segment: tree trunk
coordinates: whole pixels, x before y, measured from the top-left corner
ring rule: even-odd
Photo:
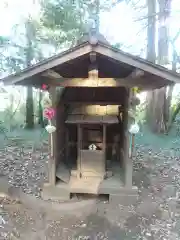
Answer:
[[[153,63],[157,62],[156,61],[155,43],[156,35],[156,0],[147,0],[148,14],[148,19],[147,38],[147,59]],[[149,91],[148,93],[147,91],[147,105],[146,118],[147,122],[151,129],[153,129],[153,113],[152,115],[153,109],[153,105],[154,93],[153,91]]]
[[[27,88],[26,111],[26,123],[25,128],[29,129],[33,129],[34,127],[34,114],[33,97],[33,88],[29,86]],[[33,59],[33,53],[34,51],[32,43],[33,33],[34,32],[33,25],[30,20],[31,19],[28,19],[25,26],[26,30],[27,45],[26,52],[26,63],[27,67],[31,66],[31,62]]]
[[[155,40],[156,42],[156,0],[147,0],[148,12],[148,21],[147,36],[148,40],[147,45],[147,59],[153,63],[157,62],[156,61]]]
[[[162,88],[160,89],[154,90],[154,108],[153,112],[154,122],[153,131],[157,133],[162,133],[166,132],[167,127],[166,124],[166,116],[165,112],[166,108],[165,103],[166,105],[166,88]]]
[[[159,0],[159,27],[158,48],[158,64],[163,65],[167,64],[168,62],[169,39],[169,27],[167,22],[170,15],[171,1],[172,0]],[[171,86],[170,88],[167,96],[167,87],[165,87],[158,91],[158,96],[161,100],[159,103],[159,108],[157,108],[157,115],[160,110],[162,113],[160,118],[159,116],[159,121],[162,124],[158,126],[158,132],[163,132],[163,133],[167,132],[169,119],[169,110],[172,97],[172,92],[173,90]]]
[[[39,94],[39,99],[38,114],[38,124],[42,127],[44,127],[44,124],[43,111],[41,103],[42,99],[42,92],[40,89]]]
[[[26,106],[26,126],[24,126],[28,129],[33,129],[34,127],[34,113],[33,98],[33,91],[32,87],[27,87],[27,91]]]
[[[151,117],[150,121],[151,121],[150,125],[152,130],[159,133],[163,131],[163,133],[167,131],[167,126],[169,118],[168,113],[169,115],[169,102],[171,102],[170,95],[169,93],[169,98],[166,98],[167,87],[164,87],[159,90],[155,90],[154,93],[150,93],[154,96],[150,98],[149,106],[148,108],[151,112]],[[169,16],[170,10],[171,1],[169,0],[159,0],[159,14],[158,45],[158,64],[163,65],[167,64],[168,62],[168,52],[169,40],[168,27],[167,20]]]
[[[168,128],[168,132],[169,132],[176,117],[179,112],[180,108],[180,103],[177,104],[177,107],[174,113],[172,115],[172,111],[170,109],[171,109],[171,105],[172,95],[175,84],[173,82],[173,84],[169,86],[168,97],[167,102],[168,100],[169,107],[169,113],[168,117],[169,115]],[[177,68],[177,64],[178,58],[177,53],[174,46],[173,47],[173,55],[172,70],[176,72]]]

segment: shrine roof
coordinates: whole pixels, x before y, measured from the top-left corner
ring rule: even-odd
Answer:
[[[44,82],[48,82],[50,78],[47,74],[47,70],[51,70],[51,78],[57,79],[76,78],[88,78],[88,70],[90,63],[91,54],[95,54],[96,60],[98,67],[98,73],[100,78],[114,78],[125,79],[132,74],[135,69],[144,71],[144,77],[140,79],[140,83],[135,82],[130,84],[148,86],[154,88],[159,88],[172,83],[180,83],[180,75],[173,71],[159,65],[150,62],[137,56],[125,52],[110,45],[103,35],[100,34],[96,36],[84,35],[78,42],[76,46],[71,48],[68,50],[51,57],[25,69],[15,74],[10,75],[0,80],[6,85],[16,84],[23,85],[41,86]],[[127,79],[124,83],[128,81]]]

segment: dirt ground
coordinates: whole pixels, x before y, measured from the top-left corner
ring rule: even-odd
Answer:
[[[49,210],[48,205],[41,207],[40,192],[43,182],[47,180],[47,144],[45,143],[40,147],[32,147],[30,144],[25,147],[15,144],[8,145],[5,149],[1,149],[0,154],[0,175],[8,178],[9,183],[14,190],[21,188],[28,200],[21,204],[15,201],[11,201],[1,196],[0,205],[0,239],[10,239],[15,240],[19,239],[26,240],[60,240],[122,240],[138,239],[147,240],[173,240],[180,239],[180,201],[179,196],[180,192],[180,159],[178,155],[179,149],[161,149],[157,151],[153,151],[149,146],[137,146],[136,156],[133,160],[134,166],[133,181],[139,188],[139,200],[132,206],[110,205],[105,201],[99,201],[95,200],[87,201],[80,201],[80,206],[72,211],[67,206],[61,208],[62,204],[55,203],[58,209],[54,211]],[[26,204],[27,202],[32,200],[32,204]]]

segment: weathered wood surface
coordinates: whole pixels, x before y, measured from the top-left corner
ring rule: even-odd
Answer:
[[[66,88],[63,95],[63,99],[64,103],[70,104],[77,103],[93,105],[118,105],[122,103],[123,103],[125,95],[125,88],[117,87],[119,88],[99,87],[100,88],[92,87],[83,87],[85,88],[78,87],[76,88],[72,87],[68,87],[70,88]]]
[[[73,124],[86,124],[84,123],[89,124],[113,124],[118,123],[118,118],[115,116],[93,116],[77,115],[69,115],[66,121],[66,123]]]
[[[66,165],[62,162],[59,162],[59,163],[56,170],[56,176],[61,180],[66,183],[68,183],[70,179],[70,172]]]
[[[132,93],[131,89],[128,89],[127,92],[127,96],[124,111],[125,109],[124,116],[124,150],[124,162],[125,180],[125,187],[130,189],[131,187],[132,189],[132,175],[133,167],[132,160],[129,156],[129,149],[130,145],[129,138],[129,121],[128,112],[130,105],[130,101],[132,94]]]
[[[76,115],[92,115],[105,116],[103,115],[117,116],[118,114],[118,109],[119,105],[108,105],[104,106],[93,104],[95,105],[89,104],[81,104],[73,105],[74,104],[70,105],[69,114]]]
[[[61,162],[63,162],[65,155],[65,151],[66,145],[65,147],[66,137],[65,118],[66,120],[65,111],[65,107],[60,97],[58,104],[56,108],[57,120],[57,137],[56,141],[57,151],[57,160],[56,160],[58,164]]]
[[[49,135],[49,148],[50,156],[48,164],[49,172],[49,182],[51,185],[55,185],[56,181],[56,160],[57,156],[56,151],[56,145],[57,141],[56,140],[57,136],[57,132],[55,131],[54,133],[50,134]],[[54,87],[50,87],[49,92],[50,97],[52,102],[52,107],[55,108],[56,106],[56,88]],[[53,125],[56,127],[57,120],[57,116],[54,116],[56,117],[51,120]]]
[[[154,77],[144,77],[135,79],[133,78],[127,77],[129,78],[100,78],[96,79],[92,78],[67,78],[51,79],[47,79],[47,84],[49,84],[53,86],[72,87],[135,87],[133,86],[139,87],[143,90],[150,89],[155,87],[156,84],[158,89],[159,88],[163,86],[164,84],[159,81]]]
[[[104,152],[101,150],[97,151],[87,150],[82,149],[84,150],[79,151],[81,152],[81,173],[82,177],[102,177],[103,180],[105,173],[105,163]]]

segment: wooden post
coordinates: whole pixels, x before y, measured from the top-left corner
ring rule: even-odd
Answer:
[[[134,154],[135,142],[135,134],[132,134],[131,139],[131,153],[130,158],[132,158]]]
[[[50,185],[55,185],[56,183],[56,139],[57,133],[55,130],[55,132],[49,135],[49,145],[50,157],[48,166],[49,176],[49,181]],[[52,107],[56,109],[56,88],[54,87],[50,87],[49,92],[52,103]],[[52,121],[52,126],[53,124],[56,128],[56,124],[57,114],[54,119]]]
[[[106,167],[105,165],[106,161],[106,126],[107,125],[103,124],[103,150],[104,164],[104,170]]]
[[[81,156],[82,142],[82,129],[80,124],[79,123],[77,127],[78,127],[77,131],[78,129],[78,135],[77,133],[78,141],[77,147],[78,155],[77,164],[78,172],[78,176],[81,177]]]
[[[129,117],[128,116],[129,104],[130,96],[131,92],[129,88],[127,91],[127,95],[125,104],[124,115],[125,113],[124,120],[124,134],[124,162],[125,180],[125,187],[130,188],[132,188],[132,175],[133,167],[132,160],[129,156],[129,134],[128,130],[129,126],[128,121]]]
[[[65,132],[66,136],[66,147],[65,145],[66,153],[65,155],[66,161],[68,161],[69,155],[69,146],[70,148],[69,143],[69,129],[66,127],[65,131],[66,129],[66,134]]]

